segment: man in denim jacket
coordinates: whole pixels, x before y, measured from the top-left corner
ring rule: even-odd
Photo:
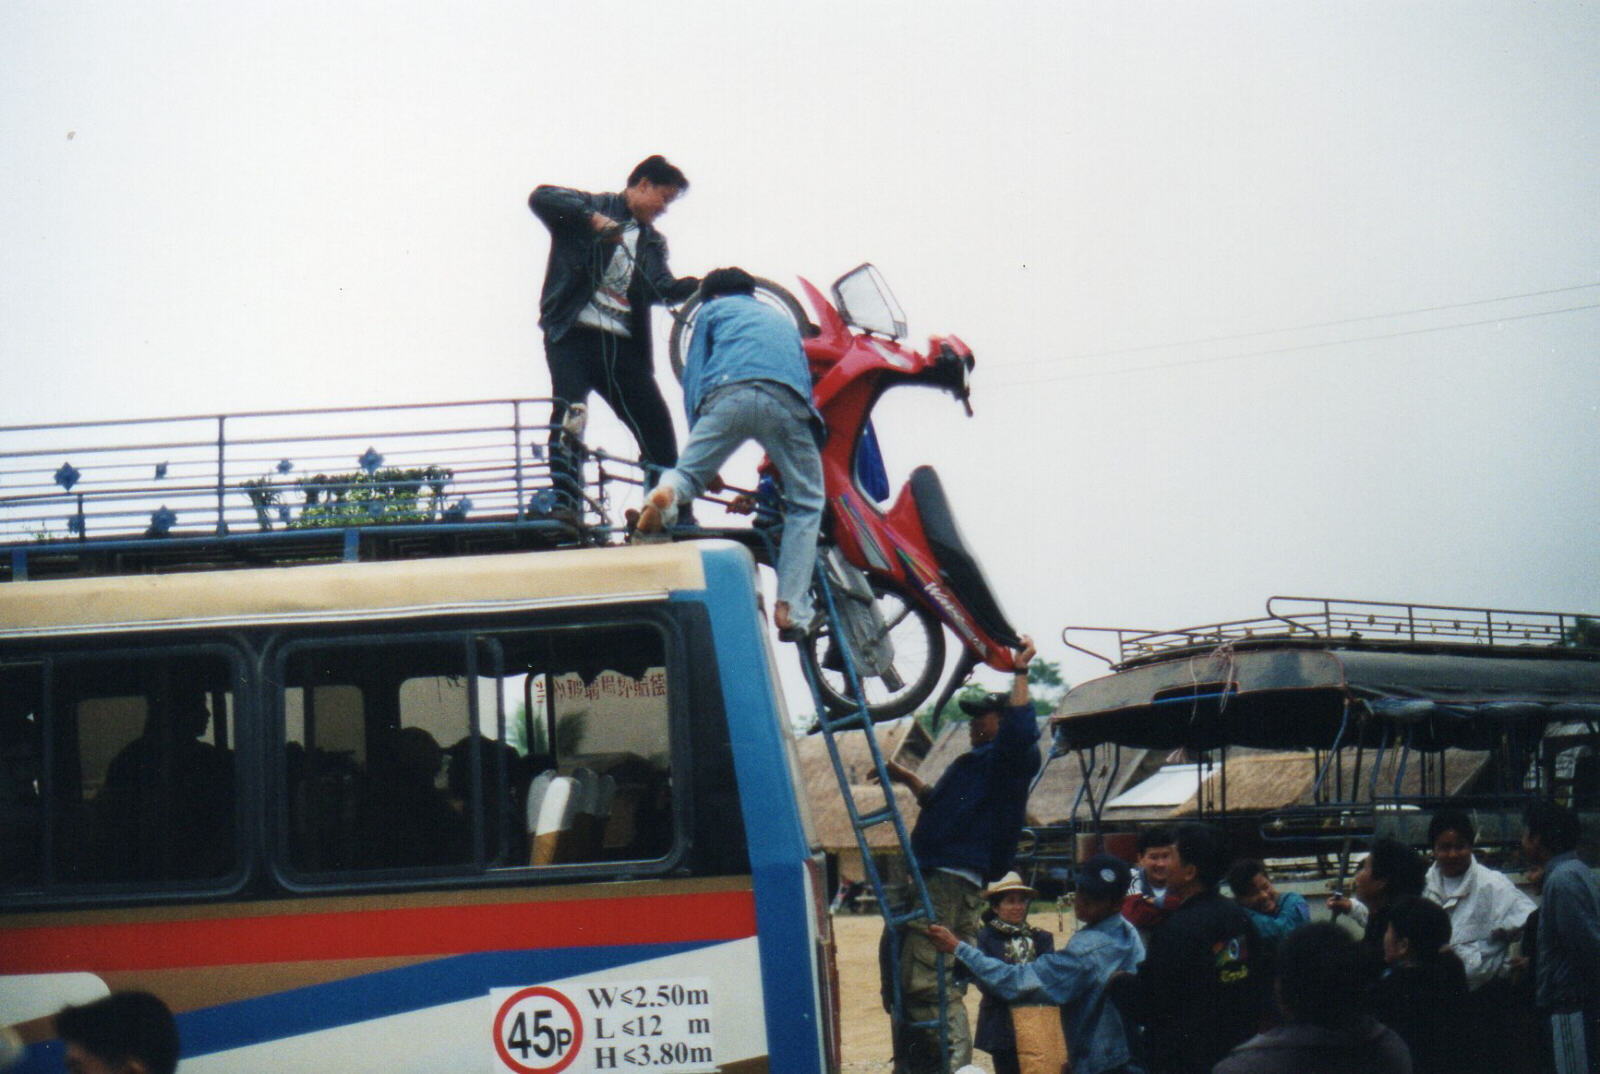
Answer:
[[[700,289],[706,303],[698,319],[683,376],[684,402],[691,434],[677,465],[663,473],[657,487],[649,493],[637,527],[640,534],[658,533],[675,522],[680,509],[706,490],[724,462],[745,442],[753,439],[765,450],[783,485],[784,521],[776,566],[779,584],[773,618],[783,640],[801,642],[820,625],[810,594],[825,493],[819,446],[825,427],[812,403],[810,374],[798,329],[788,317],[754,297],[755,279],[739,267],[726,267],[708,273]]]
[[[986,955],[939,925],[930,929],[930,937],[941,951],[954,954],[980,982],[1010,1003],[1049,1003],[1061,1006],[1073,1074],[1137,1074],[1141,1069],[1131,1055],[1128,1032],[1119,1011],[1106,992],[1109,980],[1118,972],[1133,972],[1145,954],[1137,929],[1120,914],[1121,902],[1131,874],[1126,864],[1111,855],[1098,855],[1082,864],[1072,902],[1079,928],[1061,951],[1045,953],[1032,963],[1012,965]]]

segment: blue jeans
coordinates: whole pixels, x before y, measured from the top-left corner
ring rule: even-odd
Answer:
[[[788,604],[793,622],[807,624],[814,613],[810,596],[824,497],[821,457],[812,433],[811,412],[805,402],[786,386],[764,382],[736,382],[714,390],[705,398],[675,467],[661,475],[660,484],[673,489],[681,505],[699,496],[733,452],[749,439],[758,442],[780,474],[784,493],[785,518],[777,566],[778,600]]]

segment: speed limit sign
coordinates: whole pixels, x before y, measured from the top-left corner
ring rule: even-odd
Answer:
[[[559,990],[535,985],[512,992],[499,1004],[493,1026],[495,1048],[503,1069],[518,1074],[558,1074],[577,1058],[583,1042],[583,1022],[578,1010],[572,1001]]]

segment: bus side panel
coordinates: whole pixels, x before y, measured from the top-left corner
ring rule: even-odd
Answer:
[[[567,899],[550,899],[548,888],[532,900],[460,905],[456,894],[335,900],[340,909],[325,911],[326,900],[304,900],[252,917],[250,905],[211,907],[202,912],[135,911],[53,915],[46,922],[0,921],[5,940],[0,967],[10,980],[40,983],[92,974],[108,989],[148,988],[169,997],[177,1010],[186,1070],[323,1069],[333,1055],[342,1071],[494,1070],[497,1004],[505,992],[540,986],[564,994],[578,1009],[583,1027],[569,1071],[606,1070],[640,1065],[620,1057],[643,1040],[633,1019],[656,1012],[626,1005],[626,990],[670,985],[697,1000],[678,1025],[704,1031],[677,1041],[680,1049],[713,1055],[717,1065],[761,1069],[767,1064],[759,970],[753,893],[747,888],[705,891],[706,883],[648,884],[683,889],[676,893],[594,897],[594,889],[566,889]],[[61,1071],[61,1045],[38,1042],[12,1074]]]
[[[788,735],[772,699],[780,686],[769,680],[765,634],[752,588],[753,570],[743,550],[718,549],[705,552],[706,596],[716,633],[715,647],[755,885],[755,911],[761,951],[761,981],[770,1000],[766,1014],[772,1070],[816,1074],[824,1068],[820,1003],[816,984],[815,939],[806,863],[811,853],[797,800],[803,789],[794,786],[782,735]],[[798,986],[804,981],[806,998],[801,1000]]]

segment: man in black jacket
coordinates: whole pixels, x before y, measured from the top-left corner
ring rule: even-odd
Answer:
[[[1168,892],[1180,899],[1177,908],[1151,933],[1146,956],[1136,976],[1119,980],[1113,990],[1120,1005],[1145,1027],[1145,1045],[1152,1074],[1200,1074],[1208,1071],[1234,1047],[1256,1033],[1267,995],[1265,967],[1258,960],[1258,934],[1244,909],[1215,892],[1228,864],[1221,836],[1214,829],[1202,824],[1184,824],[1177,829],[1176,860],[1170,870]]]
[[[636,165],[623,192],[595,194],[542,184],[530,194],[529,207],[551,233],[551,245],[539,311],[554,401],[551,421],[550,456],[553,477],[562,508],[582,513],[580,464],[563,444],[563,425],[570,407],[585,403],[590,392],[596,390],[633,434],[646,470],[646,489],[653,486],[660,472],[677,463],[677,446],[670,413],[653,376],[650,305],[682,302],[696,290],[698,279],[673,277],[667,265],[667,243],[653,223],[689,185],[682,171],[657,154]]]

